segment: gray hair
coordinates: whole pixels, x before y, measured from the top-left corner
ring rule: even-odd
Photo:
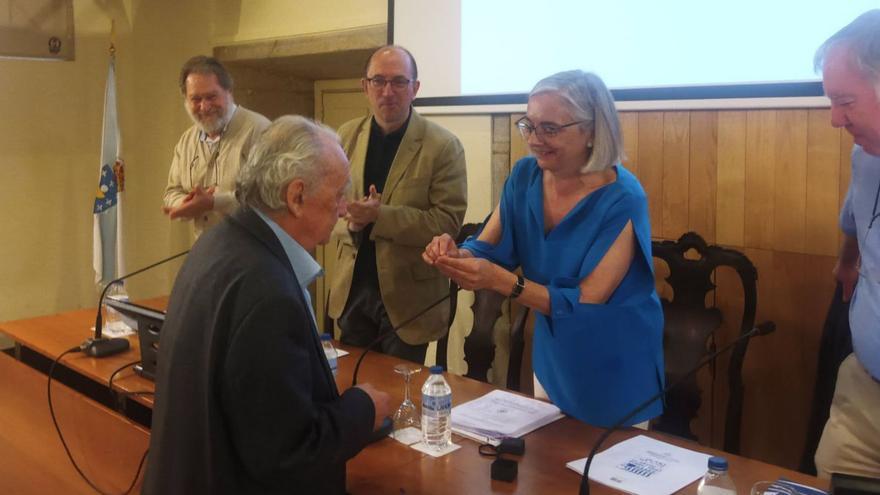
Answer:
[[[876,86],[880,83],[880,9],[874,9],[861,14],[857,18],[834,34],[820,46],[814,57],[814,68],[817,72],[821,71],[828,53],[834,48],[840,46],[847,46],[850,58],[863,75]]]
[[[617,164],[623,157],[623,146],[619,120],[612,95],[602,80],[595,74],[578,70],[559,72],[538,82],[529,94],[529,97],[544,93],[555,93],[567,102],[573,118],[577,121],[584,121],[581,125],[585,130],[593,130],[593,146],[587,162],[581,169],[582,173],[601,171]]]
[[[285,189],[290,182],[296,179],[304,180],[306,193],[315,190],[325,172],[322,168],[320,157],[327,147],[327,141],[338,143],[340,139],[331,128],[301,116],[287,115],[278,118],[260,135],[247,161],[240,170],[236,182],[235,195],[240,204],[266,211],[276,211],[285,207]]]

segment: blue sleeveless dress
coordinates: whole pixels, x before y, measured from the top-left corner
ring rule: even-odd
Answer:
[[[478,257],[485,258],[510,270],[520,266],[526,278],[547,287],[550,297],[550,315],[536,314],[533,351],[534,371],[552,401],[564,412],[587,423],[598,426],[610,426],[647,399],[662,390],[664,379],[663,350],[663,313],[654,285],[649,218],[646,195],[635,176],[621,165],[614,166],[618,179],[586,196],[548,233],[544,234],[542,171],[533,157],[525,157],[517,163],[505,185],[500,206],[502,237],[496,246],[472,238],[461,245]],[[591,273],[619,235],[628,221],[632,221],[638,248],[630,268],[617,289],[605,304],[580,304],[579,282]],[[661,415],[663,406],[659,400],[625,423],[631,425]]]

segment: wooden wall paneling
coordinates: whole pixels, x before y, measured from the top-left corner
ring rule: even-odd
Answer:
[[[777,112],[776,163],[774,169],[774,184],[779,186],[774,188],[774,196],[773,243],[774,249],[799,253],[805,252],[805,235],[807,172],[807,110],[781,110]]]
[[[773,249],[774,235],[775,174],[776,158],[776,110],[763,110],[761,111],[748,111],[746,119],[746,153],[744,246],[766,249]]]
[[[516,162],[529,154],[527,145],[515,125],[518,120],[524,116],[524,114],[511,114],[510,119],[510,169],[512,170]]]
[[[833,291],[833,285],[829,274],[834,261],[833,257],[774,251],[747,249],[746,253],[759,270],[759,294],[758,321],[773,320],[777,327],[776,333],[752,339],[744,366],[745,398],[743,432],[743,454],[776,464],[796,468],[802,453],[813,393],[818,348],[823,323]]]
[[[745,188],[746,166],[746,130],[747,114],[743,111],[723,111],[718,113],[717,126],[717,171],[715,217],[715,225],[716,242],[724,245],[741,246],[745,245]]]
[[[621,112],[619,114],[624,150],[624,155],[623,166],[639,178],[638,147],[638,128],[639,116],[638,112]]]
[[[714,243],[716,239],[715,231],[717,170],[717,134],[718,116],[717,112],[696,111],[690,113],[690,138],[688,222],[688,230],[697,232],[709,243]]]
[[[836,256],[839,244],[838,228],[840,184],[840,131],[830,125],[830,110],[810,109],[807,116],[807,173],[805,235],[805,253]]]
[[[663,137],[663,114],[659,112],[643,112],[639,114],[638,131],[638,161],[639,179],[647,195],[653,237],[662,237],[663,229],[662,215],[663,173],[663,150],[664,146]]]
[[[774,455],[769,451],[779,451],[765,438],[779,427],[778,421],[795,412],[802,414],[798,409],[787,404],[783,407],[776,407],[779,397],[774,399],[766,395],[775,389],[771,382],[791,378],[778,376],[778,371],[781,367],[777,357],[784,359],[777,338],[777,333],[750,340],[743,367],[744,398],[743,421],[741,427],[741,455],[758,455],[763,461]],[[742,249],[743,253],[752,261],[758,271],[758,300],[756,322],[771,320],[780,324],[776,301],[778,297],[776,287],[780,285],[779,274],[774,271],[774,251],[759,249]],[[785,409],[784,413],[780,411],[772,409]]]
[[[663,172],[662,201],[662,237],[669,239],[677,239],[688,230],[689,199],[690,143],[690,112],[663,112],[663,159],[662,168]]]

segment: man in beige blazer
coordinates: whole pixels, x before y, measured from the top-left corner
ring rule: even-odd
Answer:
[[[381,335],[389,333],[380,345],[380,351],[423,364],[428,343],[444,335],[448,327],[449,304],[444,301],[402,328],[396,335],[389,334],[393,328],[415,316],[449,293],[448,279],[420,259],[424,247],[434,236],[446,233],[456,236],[466,211],[466,171],[463,147],[457,138],[447,130],[421,117],[411,106],[419,87],[416,62],[408,51],[399,46],[385,46],[375,51],[368,60],[362,84],[371,109],[371,115],[342,124],[338,132],[351,164],[353,195],[346,217],[337,223],[329,247],[335,248],[336,262],[331,281],[328,314],[337,320],[342,331],[341,342],[364,347]]]

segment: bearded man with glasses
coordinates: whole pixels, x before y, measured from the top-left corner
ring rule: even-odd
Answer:
[[[175,147],[163,200],[163,210],[170,219],[192,220],[193,233],[196,238],[207,228],[218,223],[238,206],[233,195],[236,177],[242,164],[246,161],[253,144],[270,122],[265,116],[236,105],[233,96],[233,79],[224,66],[213,57],[195,56],[183,65],[179,78],[179,86],[184,99],[184,107],[194,124],[181,137]]]
[[[464,150],[459,140],[446,129],[421,117],[411,106],[420,86],[416,61],[406,49],[394,45],[378,48],[366,61],[362,86],[372,113],[344,124],[337,130],[350,161],[354,196],[348,206],[347,215],[337,223],[330,246],[335,246],[336,259],[331,281],[328,314],[337,320],[342,331],[341,342],[351,345],[365,346],[449,293],[449,286],[445,276],[421,262],[421,250],[433,237],[445,233],[454,237],[460,228],[465,213],[467,188]],[[445,335],[449,319],[449,304],[440,304],[382,341],[381,352],[423,364],[428,343]]]

